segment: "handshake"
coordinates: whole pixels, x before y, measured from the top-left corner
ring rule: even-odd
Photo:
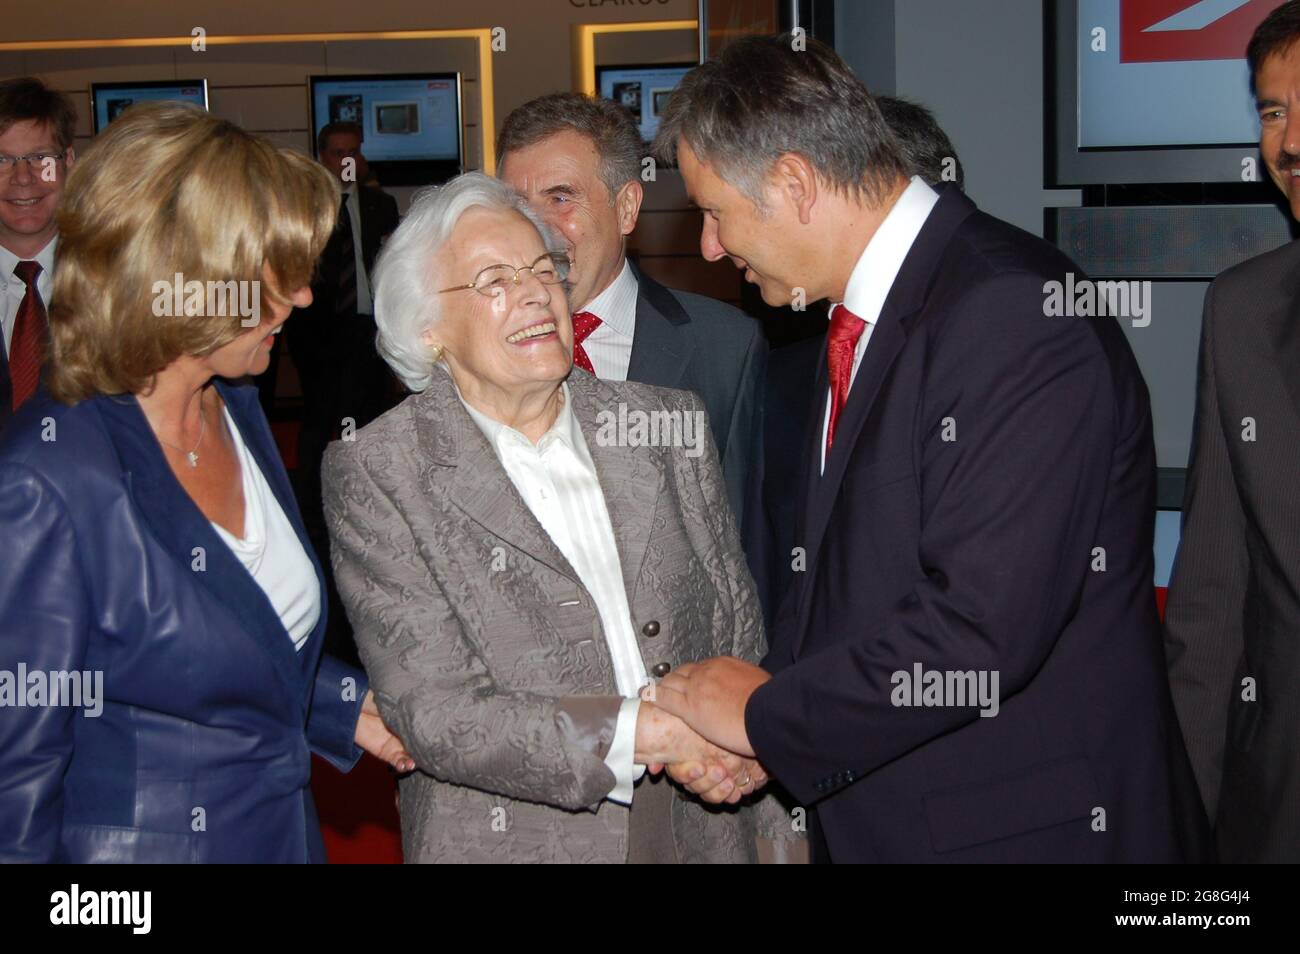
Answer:
[[[658,685],[652,684],[643,689],[636,729],[635,762],[646,765],[651,775],[665,770],[670,778],[708,804],[735,803],[766,785],[769,776],[754,755],[744,731],[743,712],[750,693],[769,677],[761,668],[727,656],[711,660],[682,666]]]

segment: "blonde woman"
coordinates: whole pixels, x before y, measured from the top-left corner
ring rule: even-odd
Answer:
[[[323,584],[254,388],[227,382],[265,370],[271,344],[293,307],[309,303],[308,278],[334,223],[338,191],[325,169],[190,106],[145,103],[122,114],[90,148],[69,179],[59,216],[59,259],[49,318],[52,339],[47,384],[12,420],[0,445],[0,672],[27,674],[23,704],[0,707],[0,861],[127,862],[308,862],[325,858],[309,787],[311,750],[346,771],[366,749],[405,769],[410,761],[380,720],[362,674],[320,656],[326,604]]]

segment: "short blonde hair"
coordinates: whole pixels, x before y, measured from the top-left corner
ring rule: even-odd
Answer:
[[[134,105],[106,128],[74,166],[62,196],[58,217],[59,239],[50,308],[51,350],[48,383],[54,397],[70,404],[98,394],[140,393],[150,387],[154,376],[182,355],[205,355],[247,331],[238,315],[154,315],[155,282],[171,283],[178,272],[185,282],[260,281],[262,302],[286,303],[285,291],[306,286],[337,220],[340,190],[331,173],[304,155],[281,148],[193,105],[157,102]],[[264,265],[276,281],[265,282]]]

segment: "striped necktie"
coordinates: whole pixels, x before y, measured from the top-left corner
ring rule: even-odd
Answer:
[[[335,233],[336,249],[338,255],[337,286],[335,301],[335,315],[344,317],[355,315],[357,308],[357,276],[354,237],[351,218],[347,207],[348,197],[345,192],[340,209],[338,222]]]
[[[16,411],[35,391],[39,383],[40,372],[48,330],[46,309],[36,284],[42,269],[37,261],[19,261],[13,272],[27,287],[17,312],[8,356],[9,370],[12,386],[12,409]]]

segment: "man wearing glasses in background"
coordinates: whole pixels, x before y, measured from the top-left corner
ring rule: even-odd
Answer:
[[[47,341],[46,307],[49,298],[57,237],[55,216],[63,186],[75,158],[72,145],[77,114],[68,98],[34,78],[26,77],[0,82],[0,331],[0,434],[11,416],[36,390]]]

